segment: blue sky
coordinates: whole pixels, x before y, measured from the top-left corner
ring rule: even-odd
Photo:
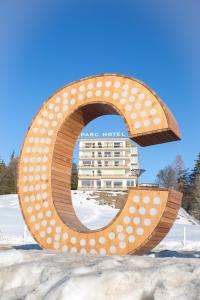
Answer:
[[[0,156],[7,162],[12,149],[19,153],[25,133],[33,117],[44,101],[59,88],[72,81],[87,76],[102,73],[116,73],[125,74],[138,78],[150,86],[163,100],[173,112],[180,125],[182,136],[182,141],[144,148],[140,148],[140,156],[141,166],[147,170],[140,181],[147,182],[153,182],[157,171],[164,166],[172,162],[178,152],[183,156],[186,167],[192,167],[197,154],[200,150],[200,140],[199,136],[200,126],[199,118],[200,106],[199,94],[200,70],[200,21],[199,17],[200,7],[199,1],[190,0],[174,1],[153,1],[149,0],[133,1],[103,1],[49,1],[11,1],[0,2],[0,108]],[[114,131],[125,130],[123,122],[117,117],[105,117],[104,122],[98,119],[89,125],[89,129],[96,131],[100,128],[106,131],[112,127]]]

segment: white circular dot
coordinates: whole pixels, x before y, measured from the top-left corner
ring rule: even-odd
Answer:
[[[87,95],[88,98],[92,97],[93,94],[92,91],[88,91],[86,95]]]
[[[92,82],[90,83],[89,83],[87,87],[88,89],[92,89],[94,86]]]
[[[67,98],[68,97],[68,93],[66,92],[64,92],[63,95],[64,98]]]
[[[132,108],[132,106],[130,105],[126,105],[125,108],[126,111],[130,111]]]
[[[114,100],[118,98],[119,97],[118,93],[113,93],[113,96],[112,97]]]
[[[136,230],[137,234],[139,235],[143,235],[144,231],[145,230],[141,227],[138,227]]]
[[[105,85],[107,86],[105,87],[110,87],[112,83],[111,81],[106,81]]]
[[[126,100],[125,98],[121,98],[120,101],[121,104],[123,104],[127,101]]]
[[[76,247],[72,247],[70,251],[72,253],[77,253],[77,248]]]
[[[40,233],[39,233],[41,238],[44,238],[46,234],[45,233],[44,231],[40,231]]]
[[[130,218],[127,216],[126,215],[123,219],[123,221],[126,225],[127,224],[130,222]]]
[[[143,202],[147,204],[150,202],[150,197],[148,196],[144,196],[143,198]]]
[[[52,113],[50,113],[48,117],[50,118],[48,119],[53,119],[54,118],[54,114]]]
[[[102,87],[102,82],[100,81],[97,82],[97,87]]]
[[[35,206],[36,210],[40,210],[41,207],[40,204],[38,204]]]
[[[136,210],[135,207],[131,206],[129,207],[129,211],[131,214],[135,213]]]
[[[105,96],[108,97],[110,96],[110,91],[108,90],[107,89],[104,93]]]
[[[61,100],[60,97],[57,97],[55,101],[57,102],[55,103],[60,103]]]
[[[55,219],[51,219],[50,221],[50,225],[53,226],[54,226],[56,222]]]
[[[60,240],[60,235],[58,234],[55,235],[55,240],[58,241]]]
[[[144,219],[144,225],[149,226],[151,224],[151,220],[149,218],[145,218],[147,219]]]
[[[27,212],[30,213],[31,213],[33,209],[32,208],[30,205],[27,209]]]
[[[79,88],[79,89],[82,93],[85,89],[85,86],[83,85],[82,84]]]
[[[58,226],[56,228],[56,233],[60,233],[61,232],[61,228],[62,227]]]
[[[62,118],[62,113],[60,111],[57,115],[57,118]]]
[[[132,88],[131,91],[132,94],[136,94],[138,91],[138,89],[136,88]]]
[[[151,216],[152,215],[156,215],[157,214],[157,210],[155,208],[151,208],[150,211]]]
[[[106,255],[106,249],[105,248],[101,248],[99,252],[101,255]]]
[[[149,107],[152,105],[152,101],[151,100],[147,100],[146,102],[145,100],[145,104],[148,108]]]
[[[130,96],[129,99],[129,100],[131,103],[135,101],[135,97],[134,96]]]
[[[134,243],[135,241],[135,236],[134,235],[130,235],[129,238],[128,238],[130,243]]]
[[[78,97],[78,100],[82,101],[84,99],[84,95],[82,94],[81,93]]]
[[[136,113],[132,113],[131,115],[131,119],[136,119],[137,118],[137,114]]]
[[[86,254],[87,253],[86,249],[82,248],[80,251],[81,254]]]
[[[76,101],[75,99],[71,99],[70,102],[71,105],[74,105]]]
[[[94,246],[96,243],[95,239],[90,239],[89,244],[92,246]]]
[[[145,98],[145,94],[144,93],[140,93],[138,96],[139,99],[141,100]]]
[[[110,232],[108,235],[109,239],[111,240],[115,239],[115,233],[114,232]]]
[[[34,215],[30,215],[32,216],[30,218],[31,222],[35,222],[36,219]]]
[[[52,214],[52,212],[51,211],[47,211],[46,214],[47,217],[50,218]]]
[[[134,126],[136,129],[141,127],[141,123],[138,121],[134,123]]]
[[[40,228],[40,226],[37,222],[37,224],[35,224],[34,228],[36,229],[34,230],[39,230]]]
[[[102,244],[104,244],[106,241],[105,236],[104,238],[103,236],[99,238],[99,242]]]
[[[63,253],[64,252],[67,252],[68,250],[68,246],[66,245],[65,244],[62,248]]]
[[[95,94],[97,97],[101,96],[102,92],[101,90],[97,90],[95,93]]]
[[[139,217],[135,217],[133,220],[134,224],[138,225],[139,223],[140,225],[140,218]]]
[[[62,236],[64,240],[67,240],[68,238],[68,233],[66,231],[65,234],[64,232]]]
[[[50,237],[48,238],[47,238],[46,242],[47,240],[47,244],[51,244],[52,242],[52,238]]]
[[[133,231],[133,227],[131,226],[127,226],[126,228],[126,232],[129,234],[131,234]]]
[[[48,235],[49,234],[52,232],[52,228],[51,227],[47,227],[46,232],[47,230]]]
[[[150,110],[150,115],[152,115],[152,116],[156,114],[156,108],[155,110],[154,108]]]
[[[125,242],[121,242],[120,241],[119,246],[121,249],[125,249],[126,247],[126,243]]]
[[[118,81],[117,80],[114,84],[115,89],[116,88],[119,88],[120,86],[120,82]]]
[[[156,204],[160,204],[160,197],[154,197],[153,201],[155,205]]]
[[[122,97],[127,97],[128,96],[128,92],[127,91],[123,91],[122,93]]]
[[[113,244],[111,247],[110,245],[110,253],[115,253],[116,252],[116,248]]]
[[[139,214],[144,215],[146,213],[146,209],[144,207],[140,207],[139,210]]]
[[[86,244],[86,240],[85,239],[81,239],[80,241],[80,245],[83,246],[87,245]]]
[[[133,196],[132,201],[136,203],[140,202],[140,197],[136,195],[137,196]]]
[[[57,121],[53,121],[52,124],[53,127],[56,127],[58,123]]]
[[[161,121],[160,118],[156,118],[153,120],[154,124],[160,124]]]
[[[71,91],[71,94],[74,95],[75,95],[77,91],[74,87]]]
[[[41,225],[42,223],[43,228],[44,227],[47,225],[47,221],[46,220],[42,220]]]
[[[118,236],[119,241],[120,240],[124,240],[125,236],[123,233],[119,233]]]
[[[118,232],[122,232],[123,230],[123,226],[121,225],[117,225],[117,228],[116,228]]]
[[[144,122],[144,126],[147,127],[149,127],[151,124],[150,120],[145,120]]]
[[[140,109],[141,107],[141,103],[139,102],[138,101],[135,105],[136,110],[137,109]]]
[[[76,237],[72,237],[70,241],[71,241],[72,244],[75,244],[77,241]]]

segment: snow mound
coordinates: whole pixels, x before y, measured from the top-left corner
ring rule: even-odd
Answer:
[[[0,251],[0,290],[1,300],[22,299],[33,300],[37,299],[54,300],[103,300],[172,300],[196,300],[200,299],[200,286],[199,282],[200,270],[200,261],[197,259],[175,259],[129,256],[117,256],[113,257],[99,256],[83,256],[75,254],[58,254],[48,251],[25,251],[7,250],[5,251]]]

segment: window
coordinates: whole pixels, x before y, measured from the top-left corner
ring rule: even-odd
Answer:
[[[112,181],[105,181],[105,186],[108,187],[112,187]]]
[[[121,153],[119,152],[114,152],[114,157],[120,157]]]
[[[120,164],[120,162],[118,161],[114,161],[114,166],[119,166]]]
[[[97,162],[99,167],[103,166],[102,165],[102,163],[99,159]]]
[[[104,165],[107,166],[109,165],[109,161],[104,161]]]
[[[104,152],[104,157],[111,157],[111,152]]]
[[[102,171],[101,170],[97,170],[97,176],[101,176],[102,175]]]
[[[93,186],[93,181],[85,180],[82,181],[82,186],[85,187],[89,187]]]
[[[100,142],[98,142],[97,146],[98,144],[98,148],[102,148],[102,143]]]
[[[85,147],[87,148],[91,148],[92,144],[93,143],[85,143]]]
[[[96,185],[97,187],[101,187],[101,181],[97,180],[99,181],[96,181]]]
[[[114,183],[114,187],[122,187],[122,182],[120,181],[115,181]]]
[[[135,186],[135,184],[133,180],[128,180],[127,182],[127,186],[130,187]]]
[[[98,152],[98,157],[102,157],[102,153],[100,152]]]
[[[122,147],[122,143],[118,142],[114,142],[114,148],[118,148]]]
[[[91,166],[91,161],[89,160],[83,160],[83,165],[86,166]]]

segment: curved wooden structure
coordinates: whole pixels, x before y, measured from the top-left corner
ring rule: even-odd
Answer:
[[[181,203],[181,194],[174,191],[144,188],[130,188],[128,198],[124,207],[110,224],[99,230],[90,230],[83,225],[77,217],[74,211],[71,199],[70,182],[72,160],[74,145],[81,131],[86,124],[97,117],[108,114],[120,114],[128,127],[129,137],[140,145],[145,146],[178,140],[180,135],[178,126],[172,114],[156,94],[140,81],[132,78],[113,74],[109,75],[104,74],[77,81],[66,86],[57,92],[45,102],[33,120],[25,139],[21,153],[19,169],[18,188],[22,212],[28,227],[37,241],[43,248],[64,251],[84,253],[114,254],[143,253],[155,247],[170,229],[175,219]]]

